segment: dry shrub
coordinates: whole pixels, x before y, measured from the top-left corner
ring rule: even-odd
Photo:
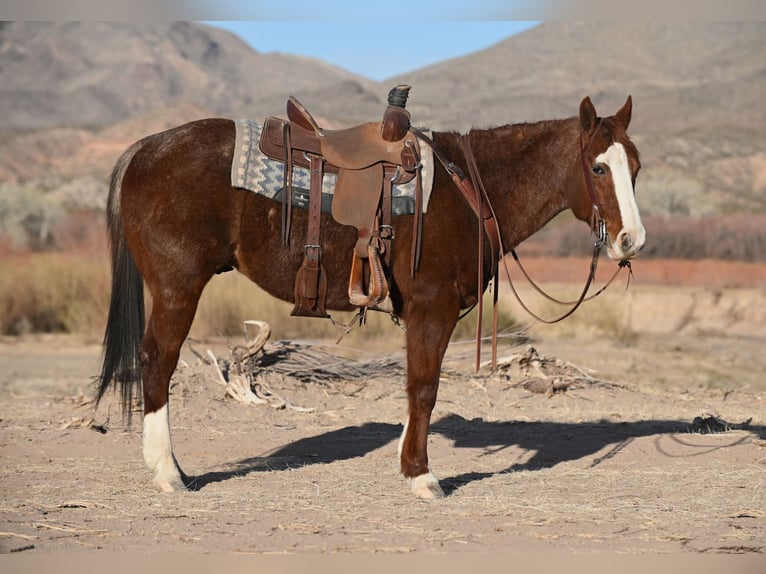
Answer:
[[[103,257],[107,252],[106,217],[104,211],[92,210],[80,210],[71,212],[65,217],[51,223],[49,232],[53,248],[57,251],[69,253],[75,253],[90,257]]]
[[[551,332],[556,333],[560,336],[570,336],[586,333],[595,333],[600,337],[605,337],[626,346],[634,345],[637,341],[639,334],[633,322],[633,299],[630,292],[626,293],[620,290],[612,290],[601,295],[594,300],[583,303],[574,313],[561,322],[550,325],[534,324],[542,333]],[[529,292],[522,294],[526,304],[542,317],[550,320],[559,317],[571,308],[571,305],[561,306],[542,298],[539,294]],[[546,284],[546,291],[564,300],[577,300],[580,286],[558,284],[553,288]]]
[[[521,341],[525,340],[522,327],[501,299],[498,306],[498,333],[515,338]],[[451,342],[468,341],[475,339],[478,317],[478,305],[467,313],[463,319],[458,322],[451,337]],[[489,336],[492,331],[493,309],[493,298],[491,287],[484,293],[482,320],[482,336]]]
[[[243,320],[254,319],[268,322],[272,329],[272,339],[334,339],[344,332],[327,320],[289,316],[293,304],[276,299],[262,290],[241,274],[227,273],[212,280],[203,294],[191,332],[191,336],[197,338],[216,336],[236,337],[243,335]],[[403,332],[396,327],[388,314],[377,312],[368,312],[366,326],[356,328],[350,337],[372,338],[385,347],[400,346],[404,343]],[[475,335],[478,311],[476,307],[459,322],[452,336],[453,341],[472,339]],[[498,332],[515,335],[521,328],[511,313],[501,302],[498,312]],[[492,317],[492,294],[487,292],[484,300],[483,331],[486,335],[491,331]],[[353,319],[355,313],[330,312],[336,322],[347,323]]]
[[[0,277],[0,331],[4,334],[24,334],[32,332],[53,333],[57,332],[93,335],[100,334],[107,316],[109,287],[109,268],[104,261],[69,254],[53,253],[34,253],[3,257],[3,273]]]
[[[12,234],[13,228],[6,226],[0,233],[0,250],[2,273],[0,277],[0,334],[24,334],[33,332],[54,333],[75,333],[100,337],[108,311],[110,281],[104,212],[85,210],[50,218],[45,224],[45,240],[31,245],[20,241]]]
[[[692,260],[709,259],[749,262],[766,262],[766,215],[738,213],[727,215],[704,217],[678,216],[645,216],[643,222],[647,231],[646,245],[641,254],[641,258],[684,259]],[[569,217],[554,221],[549,228],[527,240],[519,251],[531,255],[550,255],[560,257],[586,256],[592,252],[592,240],[585,225]]]
[[[191,337],[200,338],[215,336],[235,337],[243,335],[243,320],[253,319],[265,321],[272,327],[272,339],[332,339],[342,334],[343,330],[336,327],[327,319],[296,317],[289,316],[293,305],[275,298],[270,295],[239,273],[231,272],[213,278],[206,288],[200,302],[191,332]],[[366,325],[355,328],[355,337],[358,330],[364,337],[383,338],[395,338],[397,346],[401,339],[399,329],[393,325],[388,314],[370,311],[367,315]],[[348,324],[356,314],[351,312],[330,312],[335,321]]]
[[[766,262],[766,215],[740,214],[700,218],[686,217],[651,217],[646,222],[648,241],[641,256],[671,259],[712,259],[749,262]]]

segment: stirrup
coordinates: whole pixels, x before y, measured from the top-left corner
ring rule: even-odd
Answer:
[[[388,287],[378,249],[370,244],[367,249],[370,268],[370,279],[366,294],[363,282],[363,260],[357,256],[356,250],[352,254],[352,265],[349,283],[349,300],[352,305],[360,307],[373,307],[385,311],[389,307],[393,307],[388,294]]]

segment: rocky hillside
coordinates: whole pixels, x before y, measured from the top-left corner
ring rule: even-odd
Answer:
[[[271,97],[283,93],[288,86],[297,91],[321,88],[354,79],[351,74],[317,60],[295,56],[258,53],[237,37],[223,30],[188,22],[151,25],[129,22],[11,22],[0,28],[0,129],[30,129],[72,127],[100,128],[165,107],[181,104],[193,104],[220,114],[235,114],[250,109],[258,109]]]
[[[632,135],[642,151],[644,167],[639,188],[642,205],[654,211],[698,214],[737,211],[766,211],[766,38],[766,22],[726,22],[674,24],[654,23],[550,22],[509,39],[482,52],[420,70],[399,79],[418,87],[418,100],[413,93],[413,114],[433,124],[467,129],[471,126],[575,115],[580,98],[589,94],[599,110],[610,113],[618,108],[629,93],[634,100]]]
[[[766,210],[766,23],[658,23],[548,22],[485,50],[426,68],[379,84],[307,57],[258,53],[232,34],[197,23],[145,24],[120,22],[13,22],[0,24],[0,228],[24,217],[19,212],[45,208],[50,213],[75,207],[103,205],[107,175],[122,150],[141,136],[196,118],[212,115],[260,117],[282,113],[287,95],[293,93],[326,122],[339,126],[378,117],[389,88],[399,82],[413,85],[409,106],[416,123],[442,129],[459,129],[574,115],[582,97],[589,94],[601,112],[612,113],[630,93],[634,99],[632,134],[642,152],[644,168],[639,183],[640,205],[649,212],[701,214]]]

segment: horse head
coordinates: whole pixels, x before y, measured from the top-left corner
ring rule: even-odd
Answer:
[[[641,166],[637,149],[627,135],[632,111],[632,100],[629,95],[624,105],[614,116],[599,118],[589,96],[582,100],[579,111],[580,137],[579,157],[576,168],[582,175],[573,179],[574,183],[568,190],[569,205],[577,218],[591,223],[595,232],[605,242],[610,259],[623,261],[635,257],[644,247],[646,236],[635,198],[634,185]]]

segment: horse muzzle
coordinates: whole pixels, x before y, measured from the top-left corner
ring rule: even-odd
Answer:
[[[617,235],[615,240],[611,242],[607,241],[607,253],[610,259],[621,261],[629,260],[637,256],[645,246],[646,236],[645,228],[642,226],[635,229],[622,229]]]

